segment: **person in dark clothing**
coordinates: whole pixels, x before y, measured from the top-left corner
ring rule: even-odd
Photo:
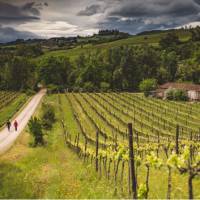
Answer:
[[[8,131],[10,131],[11,124],[12,123],[8,120],[6,124],[7,126]]]
[[[17,131],[18,125],[18,123],[16,119],[14,122],[15,131]]]

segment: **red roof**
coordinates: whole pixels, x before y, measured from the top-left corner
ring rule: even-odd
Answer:
[[[188,83],[177,83],[169,82],[164,84],[159,86],[159,89],[165,89],[172,88],[185,90],[189,91],[188,90],[200,91],[200,85]]]

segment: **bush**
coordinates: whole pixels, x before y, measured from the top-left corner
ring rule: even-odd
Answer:
[[[185,91],[181,90],[175,90],[174,93],[174,100],[176,100],[187,101],[188,99],[187,93]]]
[[[74,86],[76,87],[73,87],[72,91],[75,92],[79,92],[83,89],[78,86]]]
[[[177,89],[168,89],[165,94],[166,98],[166,99],[170,100],[181,101],[187,101],[188,99],[187,93],[183,90]]]
[[[32,117],[28,124],[29,129],[31,134],[33,135],[34,139],[34,145],[36,146],[40,144],[40,145],[44,145],[44,141],[43,137],[42,126],[41,122],[38,118],[34,117],[33,119]]]
[[[142,81],[139,86],[140,91],[144,92],[145,97],[146,96],[149,96],[151,91],[156,89],[157,85],[157,80],[155,79],[146,79]]]
[[[56,85],[51,84],[47,86],[47,93],[50,94],[58,93],[59,89],[60,88]]]
[[[83,87],[83,91],[88,92],[93,92],[97,90],[97,89],[92,82],[85,82]]]
[[[107,92],[110,88],[110,84],[106,82],[102,82],[101,81],[100,86],[102,92]]]
[[[55,121],[55,113],[54,109],[52,105],[43,103],[42,106],[42,127],[49,130],[52,128],[53,124]]]
[[[25,91],[27,92],[25,92],[27,96],[32,96],[36,94],[37,93],[33,90],[29,89],[27,90]]]
[[[167,89],[165,92],[165,98],[169,100],[173,100],[174,98],[174,89]]]

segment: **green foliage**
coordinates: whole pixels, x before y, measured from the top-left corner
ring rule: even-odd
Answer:
[[[155,90],[157,86],[157,81],[154,79],[145,79],[147,80],[143,80],[140,84],[139,86],[140,90],[140,91],[144,92],[145,96],[149,96],[150,92],[151,91]]]
[[[0,116],[0,127],[1,127],[5,124],[7,120],[11,119],[16,113],[17,112],[18,112],[23,105],[24,105],[28,98],[27,95],[23,94],[21,94],[11,102],[8,105],[3,107],[3,109],[1,109]]]
[[[16,55],[19,56],[31,57],[35,57],[39,56],[43,54],[42,49],[40,44],[35,44],[33,45],[29,44],[23,45],[25,44],[22,44],[17,46]]]
[[[162,38],[161,38],[160,42],[160,46],[164,49],[176,47],[176,45],[178,45],[180,43],[179,38],[175,32],[170,32],[172,33],[169,33],[165,36]]]
[[[47,93],[50,94],[58,93],[59,89],[59,87],[58,86],[53,84],[49,84],[48,86],[47,84]]]
[[[185,90],[180,90],[178,89],[174,91],[174,100],[178,100],[179,102],[179,100],[183,101],[187,101],[188,99],[187,92],[183,91]]]
[[[96,91],[96,88],[93,83],[88,81],[89,82],[85,82],[83,86],[83,90],[85,91],[92,92]]]
[[[26,90],[25,91],[26,95],[28,96],[32,96],[37,93],[33,90],[29,89],[28,89]]]
[[[36,78],[35,67],[33,63],[29,60],[27,58],[19,57],[15,57],[11,59],[10,59],[3,68],[2,71],[2,75],[0,80],[1,86],[1,87],[15,90],[20,90],[24,89],[33,88],[36,82]]]
[[[175,89],[171,88],[173,89],[168,89],[165,94],[166,95],[166,99],[171,100],[183,101],[187,101],[188,100],[188,96],[186,91],[179,89]]]
[[[162,167],[163,163],[162,159],[158,158],[155,154],[156,153],[152,152],[150,154],[146,156],[145,164],[149,166],[151,166],[155,168],[159,168]]]
[[[100,84],[100,88],[102,92],[107,92],[110,88],[110,84],[106,82],[101,82]]]
[[[0,49],[0,88],[14,89],[16,90],[25,89],[35,89],[36,83],[41,83],[45,86],[51,85],[76,91],[81,89],[85,91],[93,91],[100,90],[105,91],[109,90],[122,91],[137,91],[142,80],[152,78],[157,80],[159,84],[170,81],[175,81],[179,80],[200,83],[200,47],[198,39],[189,40],[195,30],[196,34],[199,28],[193,30],[159,31],[155,32],[145,33],[133,37],[127,36],[117,30],[101,30],[98,34],[91,37],[82,37],[72,38],[68,40],[63,38],[51,41],[57,45],[64,46],[69,42],[72,49],[47,52],[37,58],[33,58],[42,54],[40,45],[24,44],[13,47],[9,47]],[[120,37],[129,37],[126,39],[122,39],[117,41],[104,43],[110,41],[113,39],[120,39]],[[81,45],[74,48],[73,44],[80,43]],[[92,45],[89,43],[103,43],[105,44]],[[11,49],[15,56],[11,53]]]
[[[138,198],[141,199],[145,199],[145,198],[147,194],[147,189],[145,184],[140,184],[138,190]]]
[[[165,91],[165,93],[166,99],[171,100],[175,99],[174,98],[174,89],[169,89]]]
[[[64,58],[59,58],[59,59],[55,57],[50,57],[42,62],[39,69],[39,79],[43,81],[46,85],[52,84],[57,85],[65,85],[65,87],[68,83],[68,76],[71,70],[72,69],[71,64],[68,59]]]
[[[37,118],[36,117],[32,117],[29,122],[28,125],[30,132],[34,138],[34,144],[35,146],[40,145],[44,145],[43,133],[42,129],[42,125],[41,121]]]
[[[42,118],[41,116],[42,124],[43,128],[46,129],[50,130],[52,128],[53,124],[55,121],[55,112],[53,106],[50,104],[43,103],[42,106]]]

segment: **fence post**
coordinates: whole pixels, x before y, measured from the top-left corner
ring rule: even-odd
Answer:
[[[96,172],[98,172],[98,155],[99,141],[99,133],[97,130],[96,135]]]
[[[176,130],[176,153],[178,156],[179,152],[179,126],[177,123]]]
[[[134,154],[133,145],[133,138],[132,123],[128,123],[129,137],[129,154],[130,166],[130,170],[131,180],[132,186],[131,184],[133,195],[133,199],[137,199],[137,184],[135,170]]]
[[[85,138],[85,142],[84,155],[84,161],[85,161],[87,149],[87,138]]]

